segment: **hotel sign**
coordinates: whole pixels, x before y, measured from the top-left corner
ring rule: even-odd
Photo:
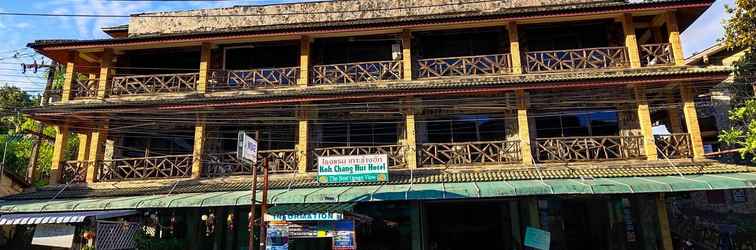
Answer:
[[[318,181],[321,183],[338,183],[361,182],[369,182],[388,181],[388,156],[385,154],[377,154],[373,155],[334,156],[318,157]]]
[[[310,213],[302,213],[280,214],[265,214],[265,221],[277,222],[286,221],[333,221],[342,220],[344,217],[342,213],[316,212]]]

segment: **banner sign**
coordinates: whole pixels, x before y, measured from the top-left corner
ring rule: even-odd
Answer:
[[[531,227],[527,227],[526,230],[524,242],[524,245],[530,247],[537,249],[544,250],[549,250],[550,246],[550,232],[542,230],[537,228]]]
[[[268,214],[265,215],[265,220],[268,221],[331,221],[342,220],[344,216],[342,213],[333,213],[318,212],[314,213],[303,213],[281,214],[276,214],[272,215]]]
[[[67,248],[67,249],[72,247],[73,240],[74,238],[75,226],[66,225],[60,224],[41,224],[36,226],[32,240],[31,244],[36,245],[49,246],[54,247]]]
[[[242,160],[249,162],[252,164],[257,164],[257,147],[258,145],[256,140],[248,135],[245,131],[239,131],[238,136],[238,144],[237,157]]]
[[[377,154],[375,155],[332,156],[318,157],[318,181],[321,183],[338,183],[361,182],[369,182],[388,181],[388,156],[385,154]]]

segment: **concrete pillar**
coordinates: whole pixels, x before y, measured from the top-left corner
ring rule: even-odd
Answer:
[[[624,13],[621,17],[620,16],[625,38],[625,45],[627,49],[629,61],[632,68],[637,68],[641,67],[639,49],[636,37],[632,14],[628,13]]]
[[[522,163],[526,165],[533,165],[533,158],[531,150],[531,141],[529,125],[528,118],[528,102],[527,97],[524,90],[516,90],[517,100],[517,111],[518,131],[520,143],[520,149],[521,153]]]
[[[104,145],[107,137],[108,131],[108,123],[109,122],[105,121],[97,127],[91,134],[90,139],[90,144],[89,146],[90,150],[88,156],[90,162],[87,166],[86,183],[94,183],[97,179],[99,163],[103,160],[104,152]]]
[[[297,159],[298,172],[302,174],[307,173],[308,167],[310,163],[310,147],[309,134],[310,136],[309,119],[310,115],[308,110],[301,106],[297,113],[298,125],[298,129],[296,149]]]
[[[102,99],[106,98],[110,88],[110,81],[112,70],[112,66],[113,58],[114,54],[113,49],[105,48],[102,55],[100,63],[100,70],[98,82],[97,93],[97,98]]]
[[[59,184],[62,180],[62,173],[63,169],[62,166],[65,156],[65,146],[67,145],[69,130],[68,124],[63,124],[65,125],[53,126],[56,130],[55,142],[53,148],[52,156],[51,169],[49,183],[50,185],[54,185]]]
[[[405,103],[403,108],[405,116],[404,137],[403,143],[404,149],[405,154],[404,155],[407,166],[407,168],[411,169],[415,169],[420,166],[418,166],[417,157],[417,147],[415,114],[416,112],[415,108],[412,103]]]
[[[300,69],[298,83],[297,81],[298,86],[307,86],[309,81],[309,72],[310,62],[309,58],[310,52],[310,38],[305,36],[301,38],[300,45],[300,66],[299,64]]]
[[[650,113],[649,105],[646,96],[645,88],[642,86],[638,86],[634,86],[634,90],[637,107],[636,107],[640,130],[643,137],[643,146],[645,155],[647,160],[657,160],[657,154],[655,142],[652,129],[652,123]]]
[[[523,72],[522,63],[520,58],[521,54],[519,46],[519,42],[518,31],[516,22],[508,22],[507,26],[510,49],[512,72],[514,74],[522,74]]]
[[[193,158],[192,167],[191,178],[196,179],[201,178],[202,174],[202,164],[204,157],[204,151],[206,136],[206,122],[204,116],[198,116],[195,126],[194,142],[193,147]]]
[[[209,71],[211,60],[211,53],[212,45],[209,43],[202,43],[201,48],[201,55],[199,69],[199,75],[197,85],[197,92],[201,94],[207,93],[207,87],[209,76],[210,75]]]
[[[77,74],[75,69],[76,65],[75,61],[78,57],[78,51],[70,51],[67,55],[64,79],[61,96],[61,102],[66,102],[72,100],[72,88],[73,82]]]
[[[663,192],[656,195],[656,205],[658,213],[660,235],[662,243],[662,250],[673,250],[673,245],[670,228],[667,209],[665,200]]]
[[[681,66],[685,65],[685,59],[684,54],[681,43],[680,34],[675,11],[668,11],[665,15],[668,34],[669,42],[671,45],[675,63],[675,65]]]
[[[410,81],[412,80],[413,71],[412,66],[413,64],[411,50],[412,45],[411,44],[411,32],[408,30],[404,30],[401,35],[402,49],[402,54],[403,76],[403,80]]]
[[[692,88],[689,84],[681,84],[680,91],[683,104],[683,110],[687,131],[690,137],[691,141],[691,146],[693,150],[693,155],[694,159],[701,159],[705,158],[704,151],[701,134],[698,121],[697,113],[695,105],[695,94]]]

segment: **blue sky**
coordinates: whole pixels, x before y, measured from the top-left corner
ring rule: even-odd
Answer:
[[[44,87],[44,76],[40,74],[21,74],[19,63],[30,63],[36,60],[40,61],[44,59],[38,56],[34,57],[29,49],[25,49],[26,43],[39,39],[84,39],[103,38],[107,36],[100,31],[100,27],[111,26],[128,23],[127,18],[88,18],[0,16],[0,84],[5,84],[18,86],[34,94]],[[26,0],[1,0],[0,5],[0,12],[13,12],[93,14],[125,15],[134,13],[173,10],[218,7],[226,7],[236,5],[244,5],[292,2],[297,0],[279,1],[274,0],[254,1],[119,1],[97,0],[56,0],[52,1]],[[718,0],[693,25],[683,32],[683,46],[687,56],[708,47],[722,36],[722,21],[727,18],[724,8],[725,4],[732,5],[734,0]]]

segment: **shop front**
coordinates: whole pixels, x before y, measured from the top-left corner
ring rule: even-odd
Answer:
[[[271,250],[285,250],[289,249],[298,250],[356,250],[356,244],[355,223],[361,220],[352,213],[354,204],[350,203],[332,204],[310,205],[305,204],[279,205],[271,207],[265,217],[267,224],[267,248]]]

